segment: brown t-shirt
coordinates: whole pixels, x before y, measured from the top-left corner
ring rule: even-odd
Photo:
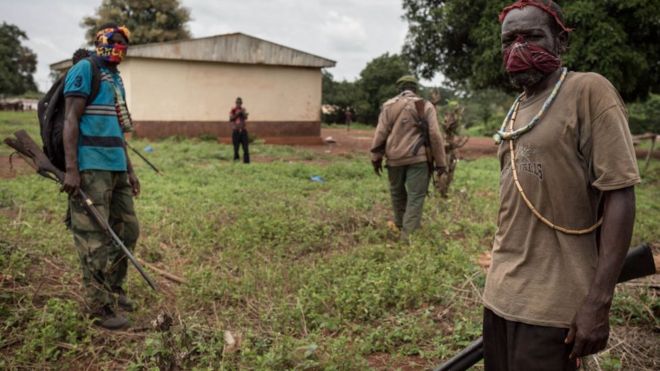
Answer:
[[[593,73],[571,73],[567,76],[555,100],[535,128],[514,141],[517,174],[524,192],[539,212],[556,225],[572,229],[588,228],[597,221],[602,192],[636,185],[640,180],[624,104],[613,86],[603,76]],[[596,232],[580,236],[564,234],[545,225],[529,210],[515,186],[512,176],[508,141],[503,141],[498,152],[501,170],[500,181],[500,206],[497,231],[494,242],[491,267],[488,274],[483,298],[485,306],[507,320],[522,322],[527,324],[567,328],[590,289],[597,264]],[[514,127],[519,128],[527,124],[540,109],[552,90],[553,86],[521,104]]]

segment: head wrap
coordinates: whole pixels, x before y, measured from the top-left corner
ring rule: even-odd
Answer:
[[[519,0],[514,3],[504,8],[499,15],[499,20],[501,24],[509,12],[514,9],[521,9],[527,6],[533,6],[542,10],[551,16],[564,32],[570,32],[573,30],[565,25],[563,13],[561,7],[552,0]]]
[[[121,34],[128,41],[130,41],[130,32],[127,27],[123,26],[117,27],[110,27],[102,29],[97,32],[95,40],[96,48],[96,54],[108,62],[117,64],[121,62],[125,56],[129,46],[115,43],[111,40],[115,33]]]

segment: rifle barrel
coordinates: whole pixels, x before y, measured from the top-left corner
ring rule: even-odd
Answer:
[[[162,174],[159,169],[144,156],[137,150],[133,147],[126,141],[125,142],[126,144],[129,149],[130,149],[136,154],[152,168],[157,174],[162,175]]]
[[[158,291],[158,286],[148,275],[137,260],[128,249],[114,231],[105,219],[93,205],[92,201],[86,193],[81,189],[79,189],[79,196],[86,208],[92,215],[95,220],[113,240],[114,244],[121,248],[126,256],[153,290]]]

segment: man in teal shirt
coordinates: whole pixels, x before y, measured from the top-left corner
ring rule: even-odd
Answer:
[[[139,235],[139,227],[133,204],[133,197],[139,194],[140,186],[126,151],[123,132],[131,130],[130,117],[127,112],[123,84],[117,68],[126,53],[130,35],[128,29],[112,24],[106,24],[99,29],[96,38],[96,55],[75,64],[67,73],[64,91],[66,105],[65,109],[64,140],[66,171],[63,190],[73,196],[80,188],[85,191],[127,247],[133,251]],[[119,329],[129,325],[129,321],[117,311],[117,306],[132,312],[134,305],[127,298],[122,286],[127,273],[127,257],[89,216],[78,199],[70,196],[71,227],[81,264],[88,305],[97,325],[110,329]],[[93,62],[98,67],[101,77],[97,94],[92,98]]]

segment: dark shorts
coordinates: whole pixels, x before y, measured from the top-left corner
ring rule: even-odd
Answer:
[[[541,371],[545,370],[552,371],[569,371],[577,369],[577,361],[568,359],[572,346],[563,343],[569,329],[524,324],[519,322],[509,321],[498,316],[489,309],[485,308],[483,322],[484,356],[485,371],[521,371],[530,370]]]

